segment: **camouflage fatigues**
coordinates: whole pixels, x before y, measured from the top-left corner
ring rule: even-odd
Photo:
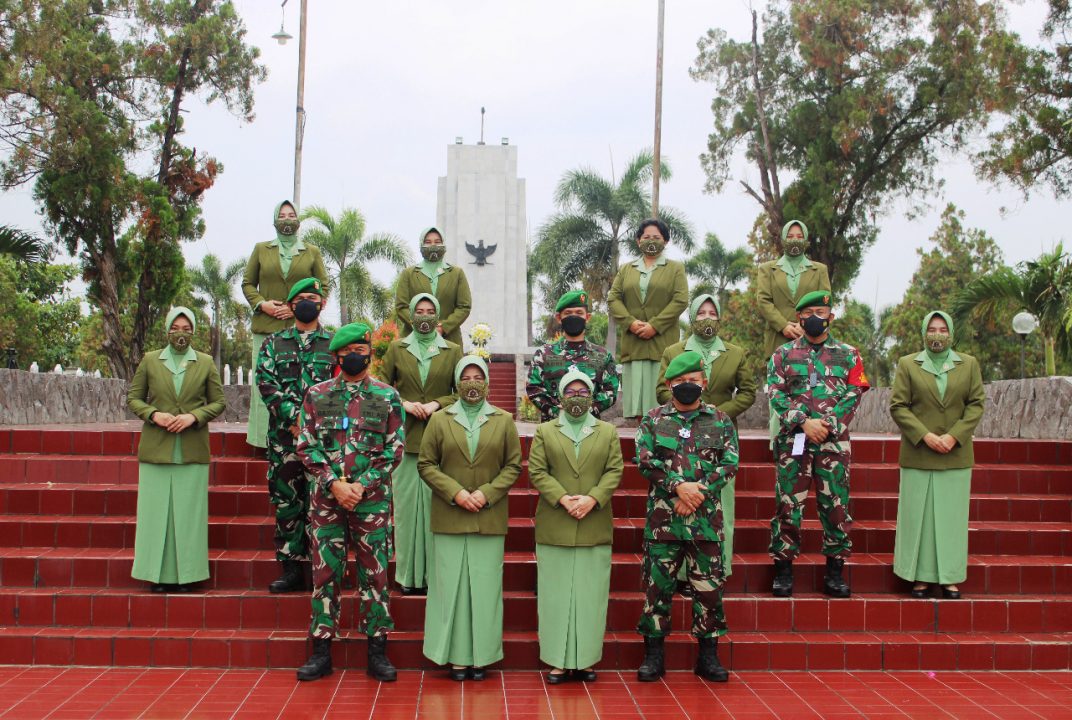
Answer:
[[[817,350],[804,338],[785,344],[775,351],[768,364],[768,389],[772,411],[778,416],[782,428],[775,439],[777,512],[771,522],[770,556],[776,560],[792,559],[800,553],[800,527],[803,508],[810,486],[814,480],[819,516],[824,530],[823,555],[844,559],[851,554],[849,499],[849,470],[851,450],[848,428],[860,399],[869,386],[859,352],[850,345],[829,339]],[[793,440],[803,422],[811,418],[822,419],[831,430],[827,440],[819,446],[806,440],[803,455],[792,457]]]
[[[670,608],[679,568],[684,564],[693,590],[693,617],[692,634],[697,637],[711,637],[725,634],[726,626],[723,609],[722,526],[721,490],[736,474],[738,463],[737,433],[729,416],[711,405],[701,405],[697,411],[682,413],[670,403],[651,410],[642,420],[636,433],[637,464],[649,483],[645,532],[645,605],[637,630],[644,636],[665,636],[670,631]],[[705,501],[694,514],[683,517],[673,513],[677,486],[684,482],[700,482],[704,487]]]
[[[269,412],[269,427],[267,435],[267,478],[270,501],[275,507],[274,543],[278,560],[308,559],[308,528],[309,490],[304,468],[296,453],[297,440],[290,431],[290,427],[299,425],[303,397],[308,388],[331,377],[335,363],[328,349],[333,334],[320,327],[304,336],[294,327],[273,334],[265,340],[259,353],[256,371],[256,383]]]
[[[592,379],[594,385],[592,413],[597,418],[615,403],[620,387],[620,377],[614,357],[605,348],[586,341],[575,343],[562,338],[552,343],[543,345],[534,354],[526,388],[527,397],[540,410],[542,423],[557,417],[559,412],[559,381],[570,369],[575,367]]]
[[[393,625],[388,606],[387,570],[391,549],[391,473],[402,458],[404,447],[404,412],[396,390],[370,377],[356,384],[346,383],[341,376],[309,388],[302,409],[302,429],[297,451],[314,484],[311,492],[310,533],[314,545],[311,637],[328,639],[335,635],[339,612],[339,587],[344,574],[349,543],[353,543],[357,560],[361,618],[358,629],[370,636],[385,634]],[[328,489],[335,480],[358,483],[365,487],[365,495],[351,512],[343,509]]]

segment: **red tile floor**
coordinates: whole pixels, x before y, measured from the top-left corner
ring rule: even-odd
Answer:
[[[662,683],[637,684],[630,673],[603,672],[598,683],[547,687],[537,672],[492,672],[484,683],[454,683],[438,672],[402,672],[397,683],[378,685],[359,671],[341,671],[322,681],[297,684],[292,670],[127,669],[0,666],[0,718],[161,718],[248,718],[258,720],[320,718],[372,719],[537,718],[583,720],[588,718],[662,720],[673,718],[794,719],[903,718],[1002,718],[1072,718],[1072,672],[957,673],[899,672],[749,672],[735,673],[727,685],[708,685],[689,673],[671,672]]]

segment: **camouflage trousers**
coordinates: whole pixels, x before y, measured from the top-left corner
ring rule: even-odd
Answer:
[[[351,512],[339,506],[333,496],[327,495],[317,487],[311,494],[310,531],[314,547],[312,569],[314,587],[312,598],[311,637],[323,639],[335,637],[337,630],[340,611],[340,588],[345,572],[349,549],[353,547],[356,558],[359,593],[358,631],[370,636],[385,635],[394,625],[389,608],[388,581],[388,563],[391,552],[391,509],[388,501],[360,504]]]
[[[267,477],[270,501],[275,507],[274,545],[277,560],[308,560],[308,545],[309,485],[304,468],[296,453],[293,443],[286,445],[278,442],[274,429],[268,434],[267,449],[268,470]]]
[[[714,637],[724,635],[727,630],[724,613],[722,595],[724,582],[721,541],[663,541],[647,540],[645,544],[644,568],[645,588],[645,604],[637,629],[640,634],[649,637],[663,637],[670,633],[670,611],[679,569],[685,565],[688,580],[693,590],[692,609],[693,613],[692,634],[696,637]]]
[[[791,456],[792,440],[779,437],[775,442],[776,468],[776,513],[771,522],[771,542],[769,551],[773,560],[792,560],[800,553],[802,515],[809,489],[814,483],[819,518],[823,528],[823,555],[844,559],[851,555],[851,540],[849,535],[852,519],[849,513],[849,476],[850,454],[821,453],[807,447],[803,455],[797,457]]]

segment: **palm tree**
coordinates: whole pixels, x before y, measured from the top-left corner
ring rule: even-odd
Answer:
[[[1050,377],[1056,373],[1055,347],[1059,339],[1065,343],[1068,338],[1068,321],[1072,315],[1072,267],[1062,245],[1058,244],[1052,252],[1042,254],[1037,260],[1021,263],[1014,269],[1006,266],[970,282],[957,296],[952,307],[954,316],[961,320],[974,317],[990,321],[1002,310],[1024,310],[1034,315],[1038,321],[1045,349],[1045,371]]]
[[[568,289],[581,285],[595,302],[605,302],[618,267],[621,249],[634,258],[639,253],[634,241],[635,229],[642,220],[650,216],[651,200],[650,189],[654,161],[650,151],[643,151],[629,161],[620,180],[608,180],[589,168],[568,171],[559,182],[555,194],[557,210],[539,230],[532,255],[536,270],[544,279],[541,285],[545,297],[556,298]],[[679,212],[667,206],[660,206],[659,216],[671,229],[673,243],[687,251],[694,247],[691,227]],[[608,345],[612,352],[616,337],[613,317],[608,332]],[[668,181],[672,175],[668,162],[661,163],[661,178]]]
[[[42,262],[48,258],[48,249],[42,240],[31,234],[10,226],[0,226],[0,255],[10,255],[17,259],[32,263]]]
[[[319,247],[329,268],[329,287],[338,296],[340,308],[340,323],[344,325],[350,322],[351,317],[375,315],[382,320],[390,311],[384,309],[384,299],[390,292],[389,287],[376,281],[369,272],[368,263],[379,260],[386,261],[399,271],[413,262],[412,256],[401,237],[388,233],[377,233],[366,236],[366,219],[358,209],[344,208],[337,218],[321,206],[310,206],[302,214],[302,220],[311,219],[317,224],[303,234],[303,239]],[[391,307],[388,299],[386,307]]]
[[[221,326],[225,312],[231,312],[235,302],[233,292],[235,284],[242,275],[247,264],[243,259],[236,260],[224,268],[219,258],[213,254],[207,254],[202,260],[201,266],[187,269],[187,274],[193,293],[211,307],[211,354],[218,367],[221,363]]]
[[[729,251],[714,233],[706,233],[704,245],[698,252],[685,261],[686,272],[698,281],[691,289],[693,296],[700,293],[715,294],[719,299],[721,304],[725,306],[729,288],[747,278],[751,261],[751,257],[748,251],[740,248]]]

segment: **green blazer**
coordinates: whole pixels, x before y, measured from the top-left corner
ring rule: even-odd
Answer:
[[[535,541],[540,544],[571,547],[611,545],[613,536],[613,519],[611,498],[621,481],[624,468],[620,442],[615,427],[603,421],[596,421],[591,434],[581,442],[579,458],[575,456],[573,442],[562,434],[557,418],[537,426],[529,453],[529,477],[532,484],[542,494],[535,515]],[[596,499],[597,505],[583,520],[575,520],[558,502],[564,495],[588,495]]]
[[[472,308],[472,295],[465,273],[460,267],[452,265],[439,277],[435,296],[440,302],[440,315],[444,338],[462,347],[461,326],[469,316]],[[401,335],[404,336],[412,332],[409,304],[412,298],[419,293],[432,294],[430,279],[416,266],[401,271],[396,284],[395,311]]]
[[[902,432],[899,460],[901,467],[928,470],[939,470],[968,468],[974,465],[972,434],[984,413],[985,393],[979,364],[973,356],[958,353],[960,359],[947,374],[947,386],[944,399],[939,398],[935,376],[923,370],[915,355],[902,356],[898,361],[890,402],[890,414]],[[931,450],[922,440],[928,431],[939,435],[950,434],[958,441],[952,452],[943,455]]]
[[[648,287],[645,301],[641,303],[639,288],[640,273],[631,262],[622,265],[614,278],[608,298],[610,312],[623,331],[619,354],[620,363],[638,360],[659,361],[665,349],[680,340],[679,319],[689,304],[688,287],[684,266],[680,262],[669,260],[665,265],[654,270]],[[644,341],[626,329],[636,320],[648,321],[656,330],[656,334],[652,339]]]
[[[520,476],[522,459],[519,437],[512,417],[496,407],[487,417],[481,428],[475,460],[470,460],[465,430],[449,413],[438,411],[430,419],[425,430],[418,462],[418,471],[422,479],[433,491],[430,525],[432,532],[450,534],[506,535],[508,526],[508,491]],[[480,490],[489,501],[478,514],[454,505],[453,499],[462,488],[471,492]]]
[[[730,417],[735,418],[753,405],[756,393],[756,380],[746,369],[747,352],[740,346],[724,341],[726,348],[713,363],[709,380],[702,397],[703,403],[715,405]],[[659,379],[656,394],[660,405],[670,401],[672,394],[666,384],[665,373],[671,360],[685,351],[686,340],[670,346],[663,352]]]
[[[245,270],[242,287],[246,299],[253,310],[252,331],[259,334],[272,334],[293,325],[293,320],[278,320],[258,310],[259,304],[267,300],[284,302],[295,282],[310,277],[318,278],[324,285],[328,284],[328,276],[321,252],[315,245],[303,244],[293,256],[287,277],[283,277],[278,248],[275,240],[256,243]]]
[[[796,296],[790,294],[785,273],[777,264],[776,260],[762,263],[757,270],[757,300],[760,313],[764,321],[764,361],[768,360],[776,348],[789,341],[781,332],[785,325],[796,320],[795,303],[807,293],[818,290],[831,290],[831,286],[827,266],[811,259],[811,266],[800,275]]]
[[[382,381],[394,386],[403,400],[410,402],[439,402],[441,409],[446,408],[456,400],[454,377],[455,364],[462,359],[461,348],[448,341],[449,348],[440,348],[440,353],[432,358],[426,382],[421,384],[417,360],[399,339],[391,342],[384,356],[381,374]],[[407,412],[405,418],[405,452],[419,454],[426,422]]]
[[[203,464],[210,461],[208,423],[222,413],[226,406],[219,373],[211,357],[201,352],[196,353],[196,361],[187,366],[180,391],[177,397],[174,388],[174,376],[160,357],[162,349],[148,352],[139,363],[128,392],[127,404],[130,411],[145,422],[141,432],[138,450],[139,462],[171,464],[176,435],[150,422],[150,416],[158,411],[174,414],[192,413],[198,421],[180,434],[183,462]]]

